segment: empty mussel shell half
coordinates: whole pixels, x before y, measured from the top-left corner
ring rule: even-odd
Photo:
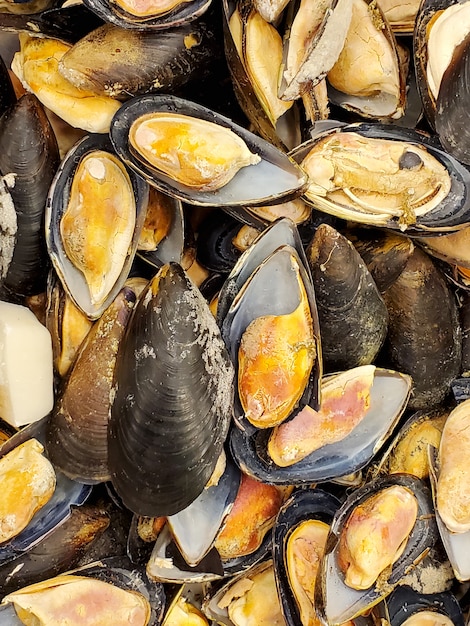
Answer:
[[[170,95],[146,95],[134,98],[123,104],[111,123],[110,136],[117,153],[123,161],[159,190],[194,205],[205,206],[256,206],[270,204],[300,196],[306,184],[306,176],[300,167],[289,157],[271,144],[223,116],[199,104]],[[172,145],[179,134],[190,132],[191,139],[180,145]]]
[[[23,553],[29,550],[70,516],[72,506],[79,506],[85,502],[91,493],[91,486],[83,485],[71,480],[54,467],[55,477],[55,489],[49,500],[40,508],[36,512],[26,527],[18,534],[8,541],[2,544],[0,551],[0,565],[13,560]],[[20,445],[31,439],[35,439],[45,448],[47,417],[25,427],[5,442],[0,449],[0,454],[2,458]],[[16,497],[22,497],[21,493]]]
[[[397,474],[377,479],[368,483],[351,494],[337,511],[332,522],[325,556],[322,562],[315,592],[316,604],[322,617],[332,625],[338,625],[359,615],[379,602],[390,593],[404,575],[410,571],[426,554],[436,541],[438,533],[434,517],[430,490],[423,481],[409,474]],[[364,504],[364,512],[371,499],[388,492],[392,496],[384,507],[391,507],[389,511],[397,511],[398,501],[394,501],[396,489],[400,497],[407,501],[406,507],[413,502],[414,514],[410,516],[410,521],[414,521],[406,541],[402,541],[403,550],[395,554],[392,564],[385,568],[374,583],[368,588],[354,588],[345,583],[345,576],[339,562],[339,550],[342,545],[341,538],[346,530],[353,539],[353,531],[349,524],[357,510]],[[385,549],[379,524],[377,537],[370,529],[366,531],[371,552],[365,551],[358,556],[359,562],[353,560],[354,566],[360,567],[371,558],[372,570],[375,566],[374,553],[382,555]],[[369,524],[369,513],[365,513],[361,523]],[[385,514],[381,523],[385,526],[393,516],[387,518]],[[381,547],[374,548],[376,540]],[[367,579],[371,572],[370,567],[367,571]],[[355,527],[354,533],[360,529]],[[383,538],[387,536],[384,531]]]
[[[231,510],[237,494],[241,478],[241,473],[230,457],[226,456],[225,469],[222,475],[215,484],[206,487],[196,499],[183,510],[166,518],[172,535],[187,563],[192,566],[197,565],[208,552],[212,546],[216,536],[225,518]]]
[[[136,2],[132,0],[87,0],[83,3],[104,21],[127,29],[148,30],[162,30],[178,26],[194,20],[202,15],[210,7],[212,0],[165,0],[161,2]]]
[[[230,435],[230,443],[233,455],[236,461],[247,473],[261,480],[277,484],[302,485],[327,481],[352,474],[366,466],[383,444],[392,431],[406,407],[411,389],[411,379],[407,375],[369,365],[353,369],[322,380],[322,387],[337,378],[339,386],[343,380],[351,380],[352,401],[356,404],[359,400],[354,382],[354,370],[358,381],[361,375],[360,370],[372,368],[373,380],[363,417],[349,433],[335,442],[323,445],[295,463],[282,467],[274,462],[268,453],[268,442],[274,431],[270,429],[250,435],[237,428],[232,428]],[[304,411],[314,415],[318,413],[306,406]],[[292,419],[302,419],[302,411]],[[289,428],[289,421],[284,425]]]
[[[274,571],[281,601],[282,611],[288,625],[303,624],[311,624],[314,614],[314,599],[311,594],[314,588],[316,574],[323,554],[324,544],[334,515],[341,503],[337,497],[319,488],[296,490],[280,509],[273,531],[273,555]]]
[[[383,124],[371,124],[364,122],[352,124],[319,134],[290,153],[302,166],[309,176],[310,184],[303,197],[316,208],[332,215],[355,222],[384,227],[411,235],[441,234],[459,229],[468,224],[470,217],[469,172],[462,164],[442,149],[436,140],[412,129]],[[388,175],[384,176],[383,166],[385,158],[389,163]],[[380,163],[380,171],[373,171],[373,162]]]
[[[134,257],[148,202],[148,186],[140,177],[126,167],[115,154],[107,136],[92,134],[82,138],[65,156],[50,188],[46,211],[46,241],[53,265],[66,291],[78,307],[91,319],[97,319],[114,299],[126,280]]]

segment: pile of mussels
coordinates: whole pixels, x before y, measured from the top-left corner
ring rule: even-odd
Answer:
[[[470,140],[467,116],[469,97],[470,1],[438,0],[402,3],[389,0],[87,0],[63,5],[52,0],[1,1],[0,28],[12,46],[0,60],[0,300],[32,311],[51,336],[55,395],[50,413],[21,428],[3,424],[0,452],[0,624],[264,625],[470,624],[470,428],[470,348],[467,328],[470,316]]]

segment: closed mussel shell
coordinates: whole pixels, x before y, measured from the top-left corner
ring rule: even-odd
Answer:
[[[428,409],[437,407],[449,393],[451,381],[459,375],[461,360],[461,332],[455,295],[451,289],[444,275],[429,256],[419,248],[415,247],[400,275],[386,291],[382,294],[389,313],[388,333],[381,358],[386,365],[409,375],[413,378],[413,388],[409,407],[415,409]]]
[[[110,391],[118,348],[136,298],[132,290],[125,286],[96,322],[84,341],[68,376],[61,386],[52,412],[49,419],[47,442],[48,453],[55,463],[66,475],[79,482],[90,483],[102,482],[110,479],[107,460],[108,452],[108,442],[107,437]]]
[[[343,235],[327,224],[321,224],[317,229],[307,251],[307,258],[311,269],[322,337],[322,348],[325,371],[334,372],[374,362],[387,333],[388,313],[385,304],[367,267],[354,247]]]
[[[226,437],[232,413],[233,391],[233,368],[213,316],[206,302],[178,264],[165,265],[142,292],[127,327],[117,358],[110,422],[108,459],[113,485],[127,507],[135,513],[150,516],[172,515],[183,509],[201,494],[215,467]]]
[[[3,180],[1,229],[2,235],[1,244],[0,285],[7,293],[18,296],[25,296],[40,293],[45,290],[47,275],[50,265],[43,236],[45,207],[48,190],[59,164],[59,150],[53,130],[44,109],[37,98],[31,94],[25,94],[5,111],[0,120],[0,172],[3,176],[10,175]],[[9,195],[10,201],[4,202]]]
[[[91,319],[97,319],[114,299],[126,280],[134,257],[148,202],[148,186],[142,179],[126,168],[116,156],[108,138],[103,135],[93,134],[82,138],[65,156],[49,190],[46,213],[46,242],[53,265],[65,289],[78,307]]]
[[[199,81],[208,72],[209,64],[217,50],[214,31],[206,21],[198,20],[189,24],[167,29],[159,33],[139,30],[127,30],[109,23],[97,28],[77,42],[61,59],[59,66],[60,73],[76,86],[99,95],[105,95],[125,99],[148,92],[159,91],[172,92],[197,76]]]

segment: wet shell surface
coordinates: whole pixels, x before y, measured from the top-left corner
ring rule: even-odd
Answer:
[[[110,131],[111,139],[119,156],[132,168],[158,189],[189,203],[201,206],[228,206],[251,205],[255,206],[275,203],[281,199],[291,199],[300,195],[306,183],[306,177],[302,170],[286,155],[266,141],[258,137],[234,123],[229,119],[198,104],[172,96],[148,95],[132,99],[125,103],[113,120]],[[192,168],[196,159],[195,150],[202,139],[197,129],[215,128],[216,136],[220,136],[224,142],[235,135],[234,143],[235,149],[230,162],[222,155],[225,170],[230,171],[239,157],[240,146],[246,146],[240,154],[256,154],[257,163],[240,169],[229,182],[218,189],[210,189],[198,188],[204,175],[196,174],[196,184],[190,180],[178,181],[170,174],[174,167],[170,165],[166,172],[157,168],[136,152],[132,137],[132,126],[140,120],[150,119],[154,116],[178,120],[180,116],[188,116],[190,127],[195,129],[196,140],[192,147],[188,144],[184,151],[188,164]],[[219,165],[210,162],[209,157],[210,179]],[[254,157],[248,157],[248,162]]]
[[[67,292],[79,308],[91,319],[97,319],[112,301],[123,285],[134,257],[147,206],[148,196],[148,187],[142,179],[126,169],[116,156],[107,138],[96,135],[90,135],[85,137],[72,148],[63,160],[50,188],[46,213],[46,240],[53,265]]]
[[[113,485],[127,507],[137,514],[151,516],[172,515],[182,510],[200,495],[212,473],[222,450],[232,414],[233,390],[233,369],[213,316],[205,300],[177,263],[164,266],[141,293],[121,343],[116,363],[109,431],[108,461]]]

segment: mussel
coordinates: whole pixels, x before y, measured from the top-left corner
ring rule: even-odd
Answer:
[[[147,95],[134,98],[124,103],[113,119],[110,131],[111,139],[118,155],[132,168],[156,188],[191,204],[202,206],[253,206],[270,204],[297,197],[303,192],[307,177],[297,164],[277,148],[223,116],[199,104],[173,96]],[[190,131],[191,141],[185,140],[181,154],[181,165],[188,171],[180,170],[179,159],[174,146],[171,157],[171,136],[177,130],[183,133],[183,127]],[[157,139],[152,128],[154,119],[157,126],[159,118],[166,126],[167,139]],[[213,130],[211,142],[206,142],[207,129]],[[214,141],[223,143],[223,150],[214,147]],[[141,126],[142,139],[135,132]],[[215,178],[213,187],[207,179]],[[230,145],[230,154],[223,154]],[[209,174],[203,172],[208,166]],[[151,142],[156,142],[152,149]]]
[[[126,168],[116,156],[106,136],[94,134],[86,136],[71,149],[62,162],[50,188],[46,213],[46,242],[55,269],[64,287],[77,306],[91,319],[96,319],[107,308],[124,284],[134,257],[148,202],[148,187],[144,181]]]
[[[215,467],[226,437],[232,413],[233,393],[233,370],[218,328],[205,300],[178,264],[172,263],[162,267],[140,295],[120,345],[115,369],[109,430],[108,461],[113,485],[128,508],[137,514],[150,516],[171,515],[182,510],[201,494]]]

